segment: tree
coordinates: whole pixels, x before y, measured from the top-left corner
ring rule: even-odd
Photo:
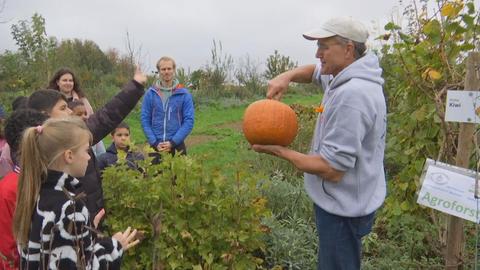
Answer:
[[[228,80],[230,76],[231,72],[233,68],[233,58],[229,55],[223,53],[223,47],[221,42],[217,42],[213,39],[213,47],[211,50],[211,60],[209,64],[205,67],[205,76],[201,90],[204,91],[207,96],[214,97],[218,97],[224,89],[224,85]]]
[[[22,58],[21,64],[22,68],[22,77],[24,77],[26,82],[26,87],[30,87],[37,88],[43,86],[48,80],[51,74],[51,66],[49,61],[52,56],[57,43],[55,38],[49,38],[46,33],[45,26],[45,19],[39,14],[35,13],[31,18],[32,21],[22,20],[17,24],[12,25],[11,30],[12,36],[19,48]]]
[[[275,50],[273,55],[271,55],[267,58],[266,69],[264,75],[266,79],[271,79],[284,72],[291,69],[295,68],[297,65],[297,63],[290,59],[290,57],[279,54],[277,50]]]
[[[51,42],[48,37],[46,33],[45,26],[45,19],[39,14],[35,13],[31,18],[31,22],[24,20],[19,21],[19,23],[11,26],[11,32],[16,43],[19,47],[20,52],[24,55],[25,59],[30,62],[35,62],[44,59],[46,55],[45,52],[50,48]]]
[[[204,70],[200,69],[196,69],[198,70],[194,70],[190,75],[190,79],[191,89],[193,90],[197,90],[200,88],[200,84],[202,79],[205,75],[205,74]]]
[[[419,8],[416,1],[407,7],[405,14],[408,20],[407,28],[403,28],[395,22],[388,23],[385,27],[387,34],[379,38],[389,41],[382,48],[382,65],[386,82],[385,88],[389,96],[388,103],[389,110],[386,163],[387,171],[390,179],[389,184],[390,195],[386,199],[386,213],[390,218],[402,217],[404,213],[425,215],[439,228],[445,227],[444,219],[433,211],[422,209],[416,204],[416,192],[419,184],[418,180],[426,158],[428,157],[454,165],[457,152],[458,124],[445,122],[445,105],[447,89],[463,89],[465,74],[465,59],[468,53],[474,50],[478,40],[478,34],[480,30],[478,12],[475,11],[474,1],[465,1],[440,0],[432,16],[428,14],[428,1],[419,1],[423,4]],[[446,230],[439,229],[439,241],[436,243],[430,239],[431,245],[446,248]],[[454,264],[455,269],[463,264],[462,259],[458,256],[458,265]],[[471,164],[475,164],[475,160],[470,160]]]
[[[248,55],[241,59],[240,58],[239,64],[235,71],[235,77],[240,85],[245,87],[247,92],[250,94],[265,94],[261,89],[264,82],[261,75],[259,71],[259,64],[252,60]]]
[[[81,80],[82,87],[89,88],[94,88],[105,75],[112,73],[113,69],[113,64],[95,42],[88,40],[72,39],[74,40],[63,40],[56,50],[54,65],[55,69],[66,67],[73,69],[76,74]]]

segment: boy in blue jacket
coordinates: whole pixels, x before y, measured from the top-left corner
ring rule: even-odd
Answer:
[[[168,152],[172,154],[179,152],[186,155],[186,149],[184,141],[193,129],[194,121],[194,108],[192,96],[178,81],[175,77],[176,65],[174,60],[169,57],[161,57],[157,63],[157,68],[160,78],[150,87],[146,93],[142,104],[141,115],[141,122],[144,133],[150,145],[155,149],[154,158],[152,162],[155,164],[160,162],[160,156],[159,152]]]

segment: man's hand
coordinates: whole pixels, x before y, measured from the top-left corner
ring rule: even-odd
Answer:
[[[292,163],[300,171],[318,175],[329,181],[336,182],[341,181],[345,172],[337,170],[331,166],[324,158],[319,155],[307,155],[288,148],[283,146],[275,145],[252,145],[252,149],[257,152],[264,153],[276,156],[284,159]]]
[[[305,83],[311,83],[313,74],[315,70],[316,65],[312,64],[313,65],[307,65],[296,68],[285,72],[280,74],[268,82],[267,98],[270,99],[280,100],[285,92],[287,91],[290,82]]]
[[[282,149],[286,149],[285,147],[277,145],[252,145],[252,149],[257,152],[262,153],[271,154],[269,155],[279,156]]]
[[[280,100],[288,88],[288,86],[290,82],[290,78],[284,73],[282,73],[269,81],[268,83],[267,94],[267,98],[270,99]]]
[[[158,151],[163,152],[170,152],[172,150],[172,146],[171,142],[167,141],[166,142],[162,142],[157,145],[157,147]]]

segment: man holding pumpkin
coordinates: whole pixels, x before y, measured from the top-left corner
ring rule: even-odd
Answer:
[[[386,185],[383,161],[384,157],[386,128],[386,107],[383,89],[382,70],[379,65],[378,59],[374,54],[366,52],[367,31],[363,24],[350,18],[341,17],[328,20],[319,28],[302,34],[306,39],[317,41],[316,57],[320,59],[320,64],[302,66],[281,74],[269,81],[267,98],[280,99],[290,82],[308,83],[313,82],[322,87],[324,94],[313,137],[310,153],[306,155],[279,145],[252,145],[253,149],[258,152],[268,153],[290,161],[300,170],[304,172],[305,188],[310,197],[314,202],[317,229],[319,238],[318,269],[360,269],[361,259],[361,238],[371,231],[376,210],[382,205],[386,194]]]

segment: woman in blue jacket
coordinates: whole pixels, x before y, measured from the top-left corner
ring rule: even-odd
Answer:
[[[192,96],[184,86],[179,84],[175,76],[176,65],[174,60],[169,57],[162,57],[157,63],[157,68],[160,78],[148,90],[142,103],[141,116],[142,127],[149,144],[158,152],[168,152],[172,154],[179,152],[186,155],[186,149],[184,141],[193,129],[194,121],[194,108]],[[160,160],[160,155],[156,153],[152,162],[157,164]]]

